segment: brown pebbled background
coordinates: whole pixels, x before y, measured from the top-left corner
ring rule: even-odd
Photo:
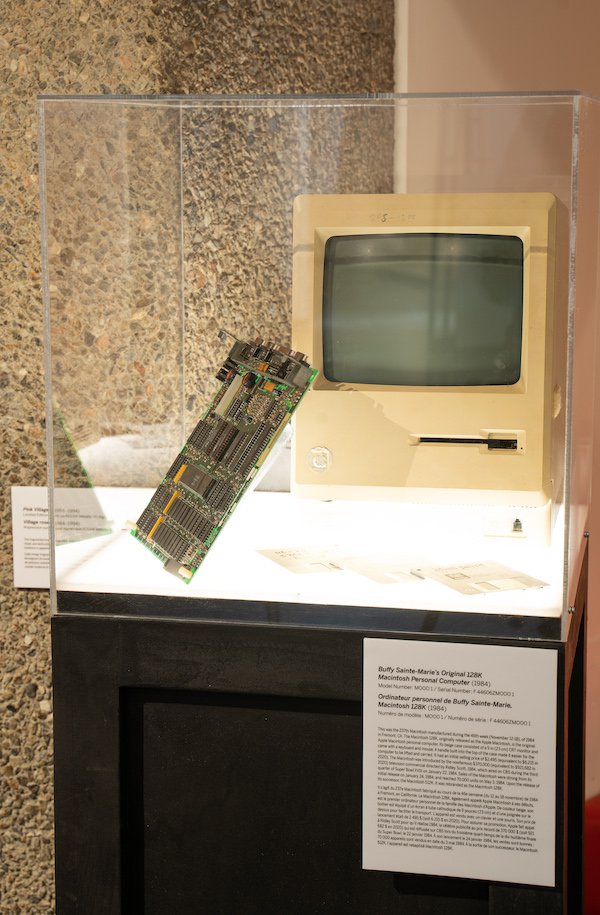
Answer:
[[[4,1],[0,16],[0,298],[3,328],[0,345],[0,404],[2,475],[0,542],[0,706],[2,713],[0,736],[0,910],[7,915],[53,913],[52,764],[52,706],[49,646],[49,603],[46,591],[13,590],[10,521],[10,485],[44,485],[46,481],[42,346],[43,320],[41,303],[36,98],[38,94],[288,93],[393,91],[393,0],[205,0],[166,2],[115,0],[24,0],[18,4]]]

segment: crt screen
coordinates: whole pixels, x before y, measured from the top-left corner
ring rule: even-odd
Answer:
[[[410,233],[406,234],[341,236],[328,238],[325,249],[323,303],[323,373],[328,380],[351,383],[420,386],[512,385],[520,378],[523,310],[523,243],[519,237],[440,233]]]

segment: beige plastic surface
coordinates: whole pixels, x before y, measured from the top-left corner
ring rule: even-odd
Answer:
[[[562,468],[551,464],[552,441],[564,439],[564,407],[561,403],[565,383],[563,366],[552,367],[553,323],[566,324],[566,301],[555,301],[556,220],[560,205],[550,193],[515,194],[309,195],[297,197],[294,209],[293,347],[306,353],[321,373],[296,420],[295,491],[319,498],[391,498],[420,501],[465,502],[547,507],[562,483]],[[521,379],[509,388],[488,387],[416,388],[331,383],[323,374],[321,321],[324,247],[328,237],[348,234],[414,232],[416,228],[427,231],[518,235],[524,243],[524,313]],[[418,436],[486,437],[508,435],[519,438],[516,452],[498,451],[471,444],[418,444]]]

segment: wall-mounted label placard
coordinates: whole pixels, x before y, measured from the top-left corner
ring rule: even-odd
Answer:
[[[388,639],[364,639],[363,868],[368,869],[482,879],[546,886],[555,886],[556,698],[557,690],[557,651],[552,649]]]

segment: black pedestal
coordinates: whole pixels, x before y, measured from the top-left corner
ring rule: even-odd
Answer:
[[[113,595],[61,594],[58,615],[53,619],[56,752],[57,913],[89,915],[308,915],[327,913],[433,915],[581,913],[585,575],[568,636],[561,639],[560,620],[444,613],[264,604],[181,601]],[[364,637],[443,640],[551,647],[559,652],[557,773],[557,887],[552,889],[361,870],[362,645]]]

